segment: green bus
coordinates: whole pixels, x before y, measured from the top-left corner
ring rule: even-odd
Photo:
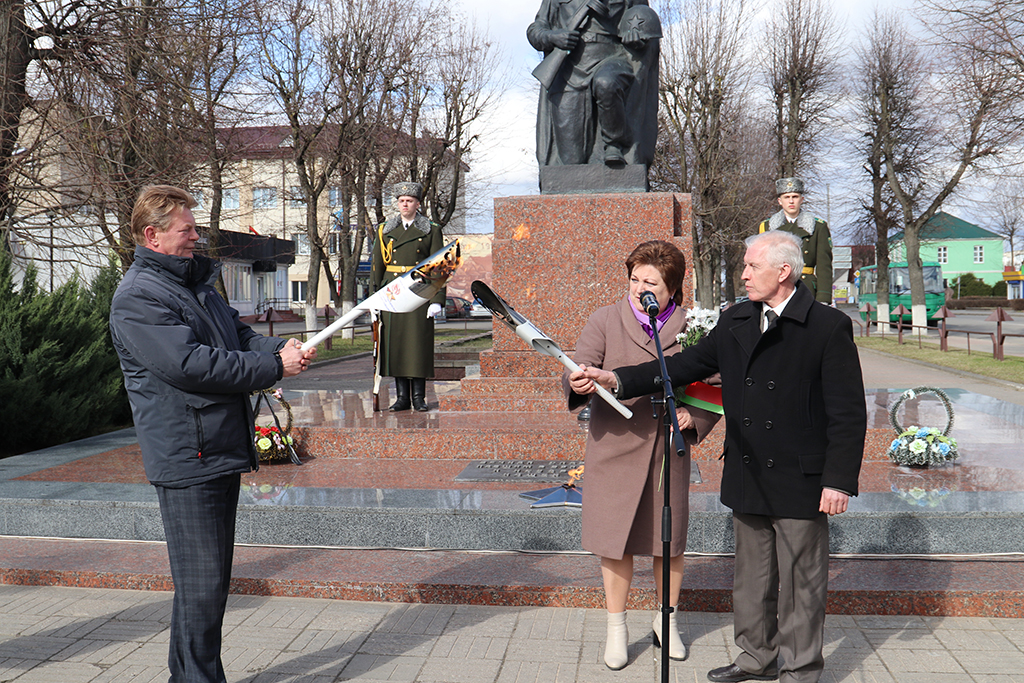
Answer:
[[[896,322],[897,317],[892,311],[902,304],[908,311],[902,318],[905,323],[912,323],[911,304],[911,295],[908,264],[904,262],[893,262],[888,267],[889,290],[890,322]],[[923,262],[923,275],[928,325],[936,325],[935,312],[945,304],[945,290],[941,265],[935,262]],[[877,288],[877,265],[860,267],[859,274],[859,302],[863,304],[870,303],[872,307],[871,320],[876,322],[878,301]],[[861,312],[861,319],[866,319],[865,313]]]

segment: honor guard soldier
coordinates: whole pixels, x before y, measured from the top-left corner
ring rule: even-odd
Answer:
[[[804,183],[802,179],[793,177],[776,180],[776,193],[782,210],[760,223],[758,232],[763,233],[772,230],[780,229],[795,234],[802,239],[804,266],[800,279],[814,295],[817,301],[827,304],[832,304],[832,243],[828,223],[801,209],[804,198]]]
[[[396,400],[388,409],[393,412],[414,409],[419,412],[427,412],[425,379],[434,375],[434,317],[441,312],[446,296],[443,288],[431,301],[426,311],[422,309],[407,313],[380,312],[378,367],[380,376],[395,377]],[[419,183],[406,182],[395,185],[394,192],[400,213],[379,226],[373,239],[371,279],[374,292],[415,267],[418,263],[443,247],[441,227],[418,212],[422,200],[423,188]]]

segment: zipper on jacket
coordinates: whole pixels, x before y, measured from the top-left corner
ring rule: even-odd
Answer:
[[[204,443],[204,436],[201,418],[199,411],[194,408],[195,407],[188,406],[188,410],[192,415],[193,422],[195,427],[197,439],[197,458],[202,458],[202,453],[201,449]]]

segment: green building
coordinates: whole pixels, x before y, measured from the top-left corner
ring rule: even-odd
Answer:
[[[944,280],[948,284],[964,273],[971,273],[990,286],[1003,281],[1003,264],[1004,240],[1000,235],[941,211],[933,216],[921,229],[920,240],[920,257],[922,261],[934,261],[941,265]],[[889,239],[890,260],[894,262],[907,260],[902,231]]]

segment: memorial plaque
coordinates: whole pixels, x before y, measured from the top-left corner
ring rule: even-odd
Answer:
[[[541,482],[564,483],[571,479],[567,471],[580,467],[583,461],[568,461],[564,460],[550,461],[526,460],[478,460],[470,463],[460,474],[455,477],[455,481],[468,482]]]

